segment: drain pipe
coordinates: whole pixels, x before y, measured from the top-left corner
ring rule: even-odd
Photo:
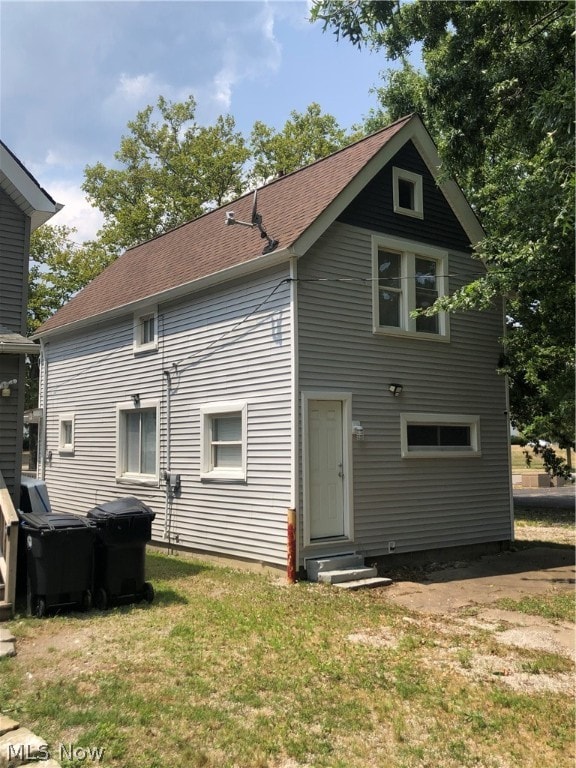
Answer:
[[[171,518],[173,494],[170,479],[171,469],[170,471],[171,461],[171,376],[169,370],[164,370],[163,374],[166,378],[166,462],[164,474],[165,488],[165,504],[164,527],[164,539],[170,541]]]
[[[39,392],[39,406],[42,408],[42,412],[38,440],[39,466],[37,470],[40,479],[45,480],[46,468],[47,428],[47,403],[48,381],[48,362],[46,352],[47,343],[40,339],[40,357],[39,364],[42,380],[42,386]]]
[[[288,583],[292,584],[296,583],[296,510],[292,507],[287,510],[287,579]]]

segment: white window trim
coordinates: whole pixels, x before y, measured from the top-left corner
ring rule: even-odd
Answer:
[[[415,307],[415,261],[419,256],[437,261],[437,276],[438,296],[445,296],[448,292],[449,255],[447,251],[430,246],[394,237],[372,236],[372,305],[373,333],[415,338],[443,342],[450,342],[450,325],[448,312],[438,313],[438,333],[429,333],[416,330],[416,319],[410,317],[410,313]],[[402,286],[401,301],[401,327],[378,325],[379,312],[378,249],[386,249],[401,253],[401,282]]]
[[[58,435],[59,445],[59,454],[73,455],[75,451],[75,413],[64,413],[59,415],[59,431]],[[70,421],[71,425],[71,442],[69,443],[64,442],[63,437],[63,424]]]
[[[422,219],[424,218],[423,203],[423,180],[421,175],[409,171],[398,167],[393,167],[392,171],[393,181],[393,208],[395,213]],[[414,208],[405,208],[400,205],[399,183],[401,180],[408,181],[414,185]]]
[[[201,465],[200,476],[201,480],[214,480],[247,482],[247,402],[243,400],[208,403],[200,407],[200,415]],[[240,413],[242,421],[242,430],[241,434],[242,462],[239,468],[216,468],[212,467],[211,430],[212,417],[230,413]]]
[[[401,456],[406,459],[451,458],[468,458],[481,456],[480,435],[480,417],[475,415],[461,414],[401,413],[400,417],[401,423]],[[460,425],[470,427],[470,448],[450,448],[444,449],[431,446],[429,449],[409,449],[407,433],[407,427],[412,424],[449,426]]]
[[[158,315],[157,308],[155,307],[147,310],[139,312],[134,315],[133,326],[133,347],[134,353],[137,353],[153,351],[158,349]],[[142,342],[142,321],[152,317],[154,318],[155,335],[153,341],[145,343]]]
[[[137,408],[131,400],[116,404],[116,483],[151,486],[159,486],[160,436],[160,402],[157,398],[148,400],[141,400]],[[152,408],[156,409],[156,471],[152,474],[130,473],[125,471],[123,462],[125,451],[125,432],[122,426],[122,414],[129,411],[138,411]]]

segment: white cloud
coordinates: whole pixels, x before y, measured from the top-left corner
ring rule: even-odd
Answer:
[[[77,230],[72,239],[79,243],[95,238],[97,232],[103,224],[103,216],[97,209],[90,206],[85,197],[85,193],[73,182],[53,180],[45,185],[50,195],[59,203],[63,204],[64,208],[51,219],[50,223],[56,225],[66,225]]]
[[[269,78],[280,70],[282,55],[281,46],[275,35],[275,8],[264,2],[256,15],[251,15],[243,22],[228,23],[220,19],[219,32],[222,63],[207,85],[197,86],[194,91],[198,96],[199,106],[204,106],[208,113],[215,109],[219,111],[230,111],[233,101],[235,88],[246,82],[258,82]],[[252,10],[255,6],[247,5],[246,9]]]

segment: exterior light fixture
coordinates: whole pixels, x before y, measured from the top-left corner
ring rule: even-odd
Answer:
[[[389,386],[389,391],[394,395],[392,396],[396,397],[400,396],[403,390],[403,385],[401,384],[395,383],[391,383]]]
[[[0,392],[2,397],[11,397],[11,387],[16,386],[17,382],[16,378],[11,380],[0,383]]]
[[[140,396],[137,392],[136,394],[131,395],[133,403],[135,407],[139,407],[140,403]]]

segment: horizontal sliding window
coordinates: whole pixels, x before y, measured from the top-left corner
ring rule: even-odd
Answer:
[[[479,420],[477,416],[446,414],[401,414],[401,446],[403,458],[455,457],[480,455],[479,438]]]

